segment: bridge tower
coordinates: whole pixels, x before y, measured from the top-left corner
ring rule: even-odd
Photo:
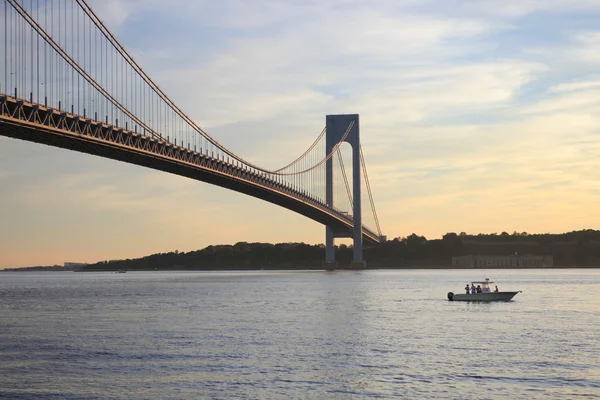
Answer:
[[[340,142],[344,137],[347,130],[351,123],[353,124],[344,141],[350,144],[352,148],[352,186],[353,208],[353,217],[354,225],[352,235],[342,231],[335,231],[331,226],[326,226],[326,259],[324,265],[327,268],[335,268],[337,264],[335,257],[334,238],[339,237],[353,237],[353,255],[352,268],[366,268],[366,263],[363,259],[362,226],[361,203],[361,178],[359,116],[358,114],[344,114],[340,115],[326,115],[326,155],[330,154],[336,144]],[[333,207],[333,156],[326,163],[326,176],[325,180],[326,190],[326,204]]]

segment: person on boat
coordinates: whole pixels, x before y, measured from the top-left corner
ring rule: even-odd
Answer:
[[[476,288],[474,284],[472,284],[471,287],[471,294],[476,294],[477,292]]]
[[[470,294],[470,288],[468,284],[467,283],[465,287],[466,293],[466,294]]]
[[[499,292],[499,290],[497,286],[495,286],[495,292]]]
[[[480,285],[477,285],[477,289],[476,287],[477,293],[482,293],[482,289]]]

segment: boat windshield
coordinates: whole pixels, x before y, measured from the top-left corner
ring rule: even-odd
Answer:
[[[487,280],[485,281],[475,282],[477,281],[472,282],[473,285],[482,287],[481,288],[483,293],[492,291],[490,287],[490,285],[494,283],[494,282],[489,281],[489,279],[485,279]]]

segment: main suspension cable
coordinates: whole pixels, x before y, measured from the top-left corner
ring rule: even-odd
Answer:
[[[299,157],[298,158],[287,165],[281,168],[274,171],[275,172],[279,172],[292,166],[301,161],[318,143],[326,132],[326,127],[325,127],[319,136],[307,150]]]
[[[131,56],[106,27],[103,23],[90,7],[85,0],[75,0],[103,34],[105,37],[125,60],[142,78],[163,101],[198,133],[206,138],[212,144],[224,153],[236,160],[260,172],[277,175],[283,168],[274,171],[263,168],[256,165],[229,150],[205,131],[197,124],[174,103],[144,71],[135,61]]]
[[[350,204],[350,207],[354,213],[354,210],[353,197],[351,192],[343,160],[340,149],[338,147],[337,152],[337,154],[342,172],[343,178],[345,185]]]
[[[279,176],[299,175],[314,170],[329,160],[349,134],[354,121],[351,122],[342,139],[338,142],[327,156],[314,166],[297,171],[286,173],[281,171],[296,164],[306,156],[318,143],[327,130],[323,130],[317,139],[304,154],[285,167],[272,171],[253,164],[227,149],[203,130],[176,105],[141,68],[110,32],[90,7],[85,0],[75,0],[88,17],[123,58],[152,90],[164,101],[169,108],[177,114],[198,133],[224,153],[250,168],[262,173]],[[6,0],[21,16],[42,38],[63,59],[82,77],[95,89],[112,104],[138,125],[153,136],[160,139],[164,139],[162,135],[153,129],[123,105],[105,89],[67,53],[29,13],[16,0]]]
[[[299,175],[313,170],[319,167],[332,158],[334,154],[341,145],[344,142],[352,128],[354,121],[351,121],[344,135],[339,142],[335,144],[330,153],[323,159],[312,167],[299,171],[292,172],[288,173],[281,173],[269,172],[270,174],[275,175]]]
[[[375,207],[371,189],[365,163],[363,154],[362,150],[362,146],[359,147],[360,152],[360,156],[361,166],[362,167],[366,185],[372,210],[374,217],[375,222],[379,236],[381,236],[381,230],[377,214]]]
[[[161,135],[152,129],[126,108],[100,85],[69,55],[61,47],[29,14],[19,3],[14,0],[7,0],[8,2],[35,31],[72,67],[76,70],[79,75],[80,75],[117,108],[134,121],[149,132],[155,137],[162,139]]]

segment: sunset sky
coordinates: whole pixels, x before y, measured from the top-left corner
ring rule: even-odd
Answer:
[[[282,1],[96,0],[91,7],[158,85],[207,132],[244,158],[268,168],[280,167],[305,151],[324,128],[326,114],[360,113],[362,145],[383,233],[391,239],[417,233],[433,240],[448,232],[486,233],[501,232],[559,233],[579,229],[600,229],[600,0],[484,0]],[[196,250],[210,245],[249,242],[324,242],[324,227],[295,213],[248,196],[178,176],[71,151],[0,137],[0,268],[131,258],[160,252]]]

